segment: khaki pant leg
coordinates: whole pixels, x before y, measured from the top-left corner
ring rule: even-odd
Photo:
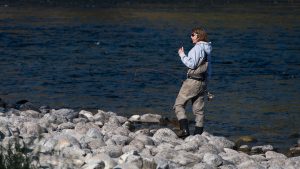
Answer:
[[[185,119],[187,118],[185,111],[185,107],[188,101],[197,96],[201,90],[202,82],[191,79],[186,79],[183,83],[181,88],[176,99],[174,107],[176,115],[178,120]]]
[[[204,104],[205,106],[204,99],[204,94],[200,93],[202,94],[199,94],[199,96],[192,99],[192,106],[193,112],[195,116],[195,122],[196,122],[195,126],[199,127],[203,127],[204,123]]]
[[[200,88],[199,94],[195,97],[192,100],[192,106],[193,112],[195,116],[195,122],[196,122],[195,126],[199,127],[203,127],[204,125],[204,108],[205,102],[204,100],[206,92],[207,85],[206,87],[206,82],[202,82]]]

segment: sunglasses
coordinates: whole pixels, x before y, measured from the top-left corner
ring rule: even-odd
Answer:
[[[191,36],[193,37],[198,35],[196,33],[192,33]]]

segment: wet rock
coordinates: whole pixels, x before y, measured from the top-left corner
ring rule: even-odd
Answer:
[[[289,150],[288,155],[289,157],[300,156],[300,147],[291,147]]]
[[[250,148],[248,145],[243,145],[241,146],[240,146],[238,150],[241,151],[246,152],[250,152],[251,149]]]
[[[39,109],[32,103],[27,100],[19,100],[21,101],[17,101],[14,106],[14,108],[19,110],[21,111],[30,110],[39,111]]]
[[[237,139],[236,144],[239,145],[247,143],[252,143],[257,142],[257,139],[255,137],[251,136],[241,136]]]

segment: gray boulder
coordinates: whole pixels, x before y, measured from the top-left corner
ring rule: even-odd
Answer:
[[[209,140],[209,143],[213,145],[214,145],[221,151],[223,151],[224,148],[233,148],[235,144],[235,143],[229,140],[224,137],[215,136],[213,137]]]
[[[95,153],[105,153],[111,157],[112,158],[116,158],[120,157],[123,153],[122,152],[122,146],[112,145],[109,145],[105,146],[95,150],[91,150]]]
[[[0,137],[2,136],[2,138],[12,136],[13,133],[11,132],[8,125],[2,125],[1,123],[0,130],[0,134],[1,132]]]
[[[152,114],[145,114],[141,116],[140,119],[141,122],[154,123],[159,123],[162,117],[160,116],[162,115]]]
[[[221,165],[222,165],[223,161],[221,157],[219,155],[210,153],[205,153],[203,158],[203,162],[207,163],[208,164],[211,166],[217,167]]]
[[[122,147],[122,152],[125,153],[132,151],[135,151],[140,152],[144,149],[137,148],[139,147],[132,145],[124,145],[126,146]]]
[[[296,157],[294,157],[290,158],[285,161],[285,168],[290,169],[288,168],[295,169],[299,169],[300,167],[300,156]]]
[[[251,148],[251,152],[257,153],[261,153],[261,152],[265,153],[265,152],[274,150],[273,146],[271,145],[266,145],[262,146],[255,146]]]
[[[272,151],[267,151],[265,154],[266,158],[269,159],[286,159],[287,157],[283,154]]]
[[[112,139],[117,145],[125,146],[124,145],[129,143],[131,140],[132,139],[126,136],[120,135],[114,135],[113,134]]]
[[[134,140],[139,140],[140,141],[145,145],[154,145],[154,142],[151,137],[141,134],[139,134],[135,136]]]
[[[19,132],[20,130],[20,135],[25,135],[38,136],[45,131],[39,124],[32,122],[24,122],[24,123],[20,125]]]
[[[181,150],[182,151],[178,151],[177,155],[175,156],[174,157],[171,161],[175,163],[180,165],[181,166],[187,166],[195,164],[200,162],[201,160],[201,158],[198,158],[200,157],[192,153]]]
[[[59,130],[70,129],[74,129],[75,128],[75,124],[70,122],[65,122],[67,123],[63,123],[59,125],[58,125],[57,129]]]
[[[39,112],[32,110],[24,110],[26,111],[21,111],[20,114],[20,116],[24,116],[34,118],[41,118],[39,117],[43,115]]]
[[[98,154],[97,154],[90,157],[91,156],[87,156],[85,159],[85,163],[89,165],[88,166],[95,164],[99,164],[103,162],[105,167],[103,168],[106,169],[110,169],[116,166],[117,164],[111,157],[106,154],[102,153]]]
[[[142,160],[143,165],[142,169],[156,169],[157,167],[157,165],[154,159],[155,158],[149,157],[143,157]]]
[[[97,128],[89,128],[87,132],[86,133],[86,137],[95,138],[101,138],[101,139],[105,136],[101,133],[101,129]]]
[[[79,117],[82,117],[88,119],[90,121],[94,121],[94,118],[93,113],[90,112],[85,110],[81,110],[79,113]]]
[[[182,141],[184,140],[179,140],[177,136],[171,129],[167,128],[164,128],[157,130],[155,134],[152,136],[154,137],[152,137],[156,145],[159,144],[163,143],[165,142],[170,143],[174,145],[178,145],[184,142]]]
[[[59,109],[57,110],[53,109],[49,112],[56,117],[56,122],[59,124],[64,122],[71,121],[75,118],[77,118],[79,114],[80,113],[71,109],[67,109],[63,108],[65,109]]]
[[[128,152],[124,154],[121,156],[120,156],[119,160],[119,164],[128,163],[133,164],[139,168],[142,168],[143,164],[143,161],[141,157],[138,153],[137,151],[132,151]]]
[[[215,169],[215,167],[213,167],[205,163],[199,163],[195,165],[194,165],[192,169]]]
[[[78,118],[74,118],[73,121],[74,124],[81,123],[87,123],[89,120],[85,118],[79,117]]]
[[[236,167],[240,168],[238,169],[267,169],[258,163],[252,160],[247,160],[249,161],[244,161]]]

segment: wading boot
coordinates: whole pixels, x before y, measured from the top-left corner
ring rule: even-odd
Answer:
[[[177,135],[178,135],[179,138],[183,138],[183,139],[189,136],[191,134],[189,133],[188,120],[186,119],[181,119],[180,121],[179,119],[180,129],[180,130]]]
[[[198,135],[197,134],[201,135],[203,132],[203,127],[199,127],[195,126],[194,135]]]

